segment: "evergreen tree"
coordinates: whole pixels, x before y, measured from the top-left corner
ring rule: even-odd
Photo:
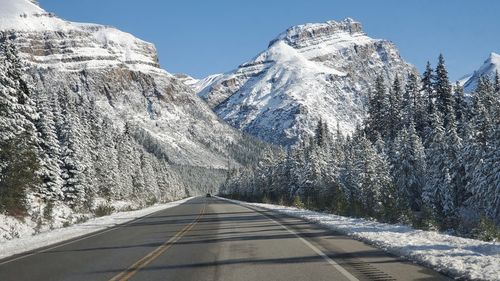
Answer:
[[[412,122],[409,126],[400,131],[395,142],[395,149],[397,152],[393,161],[393,171],[392,171],[398,193],[399,210],[404,213],[410,211],[420,211],[422,203],[421,195],[425,181],[426,172],[425,163],[425,155],[423,146]]]
[[[61,157],[62,157],[61,176],[63,180],[63,185],[62,189],[65,199],[71,207],[79,207],[84,202],[85,194],[85,189],[84,174],[85,168],[82,162],[81,156],[83,152],[81,140],[82,140],[80,125],[81,125],[78,114],[75,113],[74,104],[69,93],[59,92],[59,98],[64,120],[60,129]]]
[[[437,110],[443,114],[444,118],[444,124],[446,127],[448,120],[448,116],[449,112],[448,110],[453,107],[453,102],[451,90],[451,86],[448,77],[448,73],[445,66],[444,55],[440,54],[438,59],[438,63],[436,69],[436,74],[435,79],[434,86],[436,93],[436,102]]]
[[[453,197],[453,205],[457,208],[461,206],[465,200],[465,196],[466,192],[465,187],[466,186],[465,179],[465,166],[461,156],[463,149],[462,139],[458,136],[456,122],[454,116],[455,116],[451,107],[448,111],[448,121],[445,130],[445,137],[448,168],[450,173],[450,183],[451,193]]]
[[[390,126],[388,118],[390,118],[389,114],[390,106],[389,98],[387,94],[383,78],[382,76],[378,76],[375,82],[375,91],[371,96],[369,102],[368,113],[368,117],[366,121],[366,130],[368,135],[371,140],[373,140],[377,132],[384,138],[388,137]]]
[[[434,100],[435,96],[434,81],[435,75],[434,77],[434,72],[431,66],[430,62],[427,62],[425,71],[423,72],[421,83],[422,81],[422,91],[425,97],[426,97],[425,102],[428,120],[430,117],[434,112]],[[428,121],[427,124],[425,125],[428,125]]]
[[[38,153],[38,141],[34,123],[38,117],[35,110],[30,89],[21,74],[24,68],[13,44],[7,41],[3,46],[4,58],[0,60],[0,211],[5,211],[9,214],[17,216],[25,216],[26,209],[25,200],[26,194],[38,185],[38,178],[36,174],[39,168]]]
[[[402,89],[400,81],[398,77],[396,77],[393,83],[392,89],[389,98],[389,121],[388,125],[389,129],[389,137],[391,141],[397,136],[397,131],[401,128],[402,122],[402,100],[403,96]]]
[[[37,105],[37,110],[40,114],[40,118],[37,120],[36,125],[37,130],[40,136],[40,151],[41,167],[39,173],[42,179],[42,184],[39,191],[43,198],[50,201],[60,199],[62,198],[62,185],[60,156],[61,157],[59,140],[58,139],[54,114],[54,111],[58,111],[58,105],[57,98],[50,98],[47,93],[39,93],[36,101]]]
[[[462,86],[457,82],[454,95],[455,97],[454,107],[454,112],[456,119],[457,132],[461,138],[465,138],[466,128],[466,124],[469,119],[468,107],[467,103],[465,99],[464,90]]]
[[[430,136],[429,145],[426,152],[428,169],[427,177],[428,179],[424,189],[423,198],[424,203],[431,212],[431,216],[440,228],[447,228],[448,226],[447,218],[452,217],[455,213],[455,207],[453,204],[454,195],[452,193],[450,171],[448,165],[448,161],[446,153],[447,149],[445,139],[445,134],[440,115],[437,111],[431,116],[433,127]]]
[[[406,83],[402,101],[402,117],[404,126],[409,126],[410,123],[414,123],[416,128],[420,125],[423,131],[424,123],[420,124],[416,124],[416,122],[421,122],[425,113],[425,109],[422,105],[422,100],[420,94],[417,77],[415,74],[411,73],[408,76],[407,84]]]

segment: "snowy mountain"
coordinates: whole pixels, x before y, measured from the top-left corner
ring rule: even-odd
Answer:
[[[179,79],[160,68],[155,48],[152,44],[111,27],[94,24],[75,23],[63,20],[45,11],[31,0],[0,0],[0,44],[15,46],[21,60],[26,66],[24,78],[32,88],[30,92],[40,118],[36,122],[40,147],[43,182],[30,197],[31,204],[52,200],[73,206],[90,206],[101,199],[113,201],[124,200],[140,202],[163,201],[216,189],[224,177],[228,165],[238,166],[252,157],[260,145],[221,121],[203,101]],[[0,61],[5,58],[0,50]]]
[[[383,75],[388,86],[397,74],[405,76],[410,72],[415,72],[414,67],[405,62],[394,45],[389,41],[369,38],[363,31],[360,23],[348,18],[342,21],[299,25],[290,28],[271,41],[268,48],[251,60],[240,65],[237,69],[224,74],[211,77],[209,83],[198,91],[199,96],[206,100],[216,113],[230,124],[263,140],[278,144],[290,145],[311,134],[319,119],[325,121],[332,129],[338,125],[345,132],[352,132],[356,124],[361,122],[365,114],[365,105],[370,89],[378,75]]]
[[[460,80],[465,82],[461,83],[464,87],[465,92],[470,92],[474,91],[477,86],[480,77],[484,76],[489,78],[493,80],[496,74],[496,72],[500,72],[500,55],[493,52],[488,56],[490,57],[484,61],[483,65],[466,79]]]
[[[213,74],[201,79],[197,79],[190,76],[186,74],[180,74],[182,73],[178,74],[174,75],[183,82],[183,83],[191,88],[197,93],[204,89],[209,85],[215,81],[217,79],[223,75],[224,74]]]

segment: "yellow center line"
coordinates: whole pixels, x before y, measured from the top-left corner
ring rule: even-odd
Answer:
[[[177,242],[183,235],[191,230],[205,212],[206,204],[205,204],[197,217],[189,224],[185,226],[182,230],[177,233],[167,241],[157,248],[136,262],[124,271],[116,275],[108,281],[123,281],[127,280],[137,273],[137,272],[160,256]]]

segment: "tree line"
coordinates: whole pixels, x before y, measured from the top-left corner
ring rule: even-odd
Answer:
[[[314,135],[288,150],[283,149],[278,153],[269,152],[265,159],[251,166],[230,172],[221,193],[230,197],[253,201],[261,201],[300,206],[350,216],[374,218],[384,222],[409,224],[418,228],[448,231],[461,235],[479,237],[486,239],[500,239],[500,92],[500,79],[498,73],[493,81],[487,77],[480,78],[476,91],[468,95],[458,83],[452,86],[449,80],[443,56],[440,55],[435,70],[428,64],[421,78],[410,72],[404,82],[399,76],[388,84],[379,76],[368,98],[368,114],[363,124],[358,125],[351,135],[344,135],[338,128],[332,131],[322,119],[318,121]]]
[[[43,223],[50,223],[54,206],[61,205],[70,207],[75,214],[98,212],[101,202],[124,200],[142,205],[174,200],[194,194],[216,191],[224,180],[226,169],[183,165],[172,161],[174,150],[168,149],[162,141],[139,124],[129,120],[117,122],[98,105],[99,93],[91,92],[82,93],[74,90],[64,81],[52,81],[54,75],[39,69],[31,69],[21,60],[13,43],[6,39],[1,45],[0,54],[0,213],[18,217],[32,216],[41,209],[44,214]],[[247,136],[225,142],[215,143],[209,139],[202,143],[207,150],[228,159],[228,165],[234,166],[256,161],[260,151],[267,145]],[[50,88],[41,84],[50,79]],[[101,210],[110,210],[105,205]]]

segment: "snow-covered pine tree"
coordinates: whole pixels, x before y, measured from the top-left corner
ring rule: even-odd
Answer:
[[[470,197],[466,200],[469,207],[478,211],[483,216],[487,215],[492,218],[498,221],[497,213],[499,209],[498,174],[499,169],[498,154],[498,136],[499,116],[498,109],[489,110],[486,106],[485,100],[489,99],[490,84],[484,79],[480,79],[479,83],[473,98],[471,113],[472,115],[470,130],[471,132],[471,137],[466,144],[464,155],[465,160],[466,189]],[[496,117],[492,120],[490,114],[492,114]],[[495,100],[490,100],[490,107]]]
[[[365,129],[370,139],[374,141],[377,132],[384,138],[388,137],[389,130],[390,128],[388,118],[390,118],[389,113],[390,107],[389,98],[387,94],[385,84],[382,76],[378,76],[375,82],[375,89],[371,96],[369,101],[368,112],[368,116],[365,122]]]
[[[24,67],[13,44],[6,40],[3,44],[2,56],[0,60],[0,211],[6,211],[9,215],[20,216],[25,215],[27,210],[25,202],[27,192],[32,191],[39,183],[39,178],[36,174],[39,169],[39,163],[37,154],[39,141],[37,137],[34,123],[38,117],[29,87],[22,77],[22,71]]]
[[[351,147],[352,147],[352,158],[348,159],[354,163],[348,166],[351,170],[352,179],[350,192],[352,197],[351,200],[351,204],[353,208],[354,215],[359,216],[364,216],[375,217],[380,211],[380,196],[382,187],[378,184],[377,179],[376,157],[378,156],[370,141],[365,136],[364,132],[358,128],[353,135]]]
[[[448,170],[449,168],[451,182],[450,183],[453,199],[453,207],[458,208],[463,204],[466,199],[466,192],[465,188],[466,184],[465,179],[465,165],[462,158],[463,145],[462,141],[457,132],[454,110],[450,108],[448,110],[448,121],[445,130],[446,153],[448,160]],[[457,217],[451,218],[456,221]]]
[[[392,140],[396,137],[397,133],[401,128],[402,122],[402,105],[403,93],[401,83],[399,77],[396,77],[393,83],[389,97],[389,118],[388,122],[389,132],[389,139]]]
[[[436,73],[434,85],[435,85],[436,97],[436,104],[437,108],[442,114],[444,118],[444,126],[446,126],[448,121],[447,120],[448,110],[453,108],[452,101],[453,103],[451,85],[449,81],[448,74],[445,64],[444,55],[440,54],[438,59],[438,63],[436,67]]]
[[[423,195],[423,201],[430,213],[433,219],[440,228],[449,228],[447,218],[452,217],[455,213],[455,207],[453,203],[454,196],[452,192],[451,183],[451,179],[447,154],[446,153],[447,149],[445,139],[445,132],[442,123],[442,119],[440,113],[436,111],[431,117],[433,126],[429,136],[429,143],[426,151],[427,161],[427,182],[424,188]]]
[[[406,83],[404,92],[402,98],[401,106],[402,118],[402,126],[408,127],[410,123],[415,123],[415,118],[418,118],[420,113],[419,110],[421,106],[419,89],[417,83],[417,79],[414,74],[410,73],[408,79]]]
[[[388,222],[395,222],[400,218],[400,213],[397,207],[397,192],[392,178],[390,174],[390,162],[386,152],[383,150],[377,152],[375,159],[376,174],[377,176],[376,180],[377,184],[380,188],[380,196],[378,204],[380,205],[379,213],[380,211],[379,217]],[[383,146],[383,141],[380,137],[376,144],[375,148],[377,151],[377,145]]]
[[[466,134],[466,124],[469,120],[470,116],[467,102],[465,98],[464,90],[462,86],[457,82],[454,88],[454,112],[456,120],[457,131],[459,135],[462,139],[466,137],[465,132]]]
[[[480,96],[482,103],[487,111],[490,119],[494,116],[494,112],[499,106],[500,101],[500,97],[495,91],[495,86],[487,76],[484,76],[479,78],[478,84],[476,89],[475,94]]]
[[[62,190],[61,190],[63,182],[61,176],[61,169],[60,156],[61,158],[60,146],[57,134],[54,111],[59,111],[57,99],[57,95],[50,95],[45,92],[40,92],[36,98],[37,110],[39,112],[40,116],[36,123],[36,127],[40,137],[40,146],[41,150],[39,154],[41,167],[39,173],[42,179],[42,184],[38,192],[42,198],[48,201],[58,200],[63,198]]]
[[[84,152],[82,145],[82,134],[81,123],[74,107],[74,101],[70,100],[72,99],[71,93],[59,92],[58,94],[63,118],[63,122],[61,125],[59,139],[60,139],[62,171],[61,176],[63,180],[63,185],[62,189],[65,200],[71,207],[77,207],[84,203],[85,197],[85,187],[84,172],[86,168],[82,163],[81,156]]]
[[[425,157],[424,148],[416,131],[412,122],[409,126],[400,131],[395,141],[394,149],[396,151],[392,166],[392,173],[398,193],[399,210],[404,214],[411,215],[410,211],[420,211],[422,202],[421,196],[425,180]]]
[[[426,126],[428,126],[429,121],[430,117],[434,112],[435,108],[434,103],[435,96],[434,81],[435,78],[434,71],[431,66],[430,62],[427,62],[425,71],[422,75],[422,79],[421,81],[422,87],[422,91],[425,98],[423,101],[424,101],[426,109],[427,114],[426,115],[427,122]]]

